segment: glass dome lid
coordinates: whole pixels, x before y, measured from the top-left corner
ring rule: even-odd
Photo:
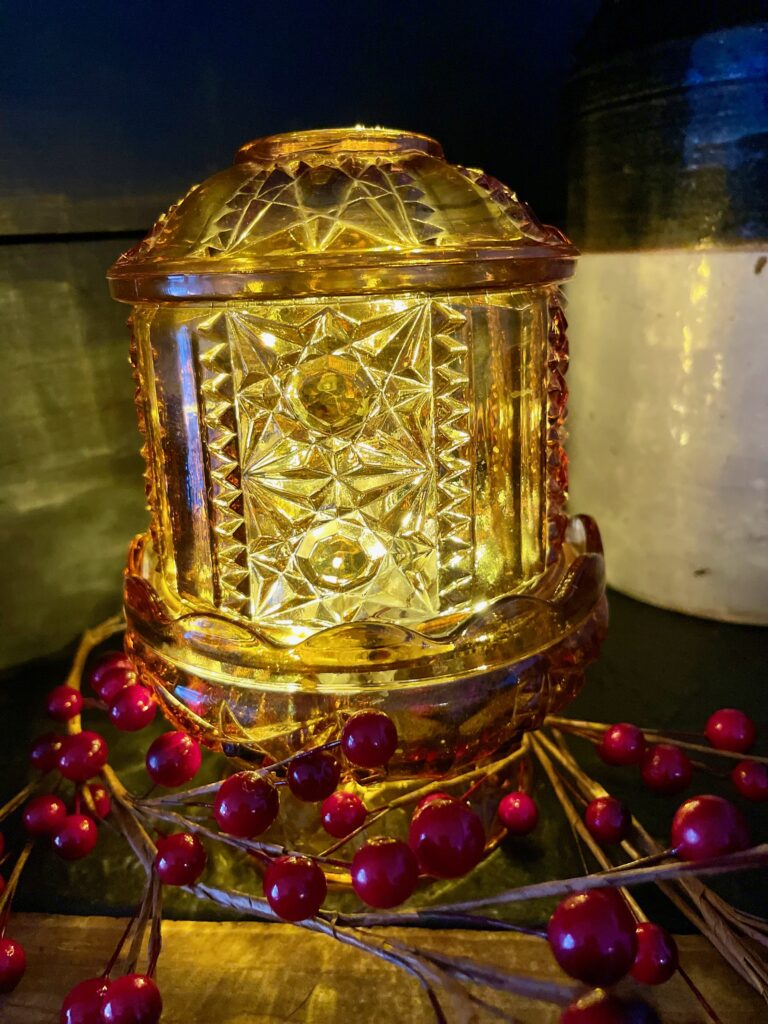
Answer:
[[[119,258],[109,272],[112,295],[126,302],[348,294],[406,290],[435,291],[535,284],[569,277],[577,251],[557,229],[542,225],[512,191],[484,172],[446,163],[440,144],[424,135],[381,128],[354,127],[288,133],[260,138],[241,147],[232,166],[197,185],[160,217],[145,240]]]

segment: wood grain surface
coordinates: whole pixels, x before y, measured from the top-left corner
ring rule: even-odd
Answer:
[[[317,1024],[373,1022],[380,1024],[427,1024],[434,1019],[417,982],[396,968],[325,937],[288,926],[245,923],[169,922],[163,925],[164,943],[158,975],[165,1002],[163,1024],[229,1024],[295,1022]],[[99,973],[111,952],[126,922],[122,919],[19,914],[12,919],[11,934],[25,945],[29,961],[28,973],[17,990],[0,1003],[0,1020],[5,1024],[48,1024],[56,1019],[63,995],[78,981]],[[564,980],[543,941],[524,936],[455,931],[389,930],[387,934],[420,946],[472,958],[547,979]],[[679,941],[684,966],[725,1024],[756,1024],[767,1019],[765,1003],[729,969],[701,937],[683,936]],[[657,1007],[665,1024],[703,1024],[708,1020],[679,975],[657,990],[642,989],[644,996]],[[487,999],[522,1024],[556,1024],[558,1008],[492,992]],[[489,1013],[478,1012],[477,1024],[499,1019]],[[621,991],[638,993],[641,987],[625,982]]]

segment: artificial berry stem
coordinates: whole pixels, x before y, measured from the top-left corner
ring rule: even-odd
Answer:
[[[490,775],[503,773],[510,765],[529,755],[530,739],[527,734],[523,739],[519,748],[499,761],[489,763],[448,779],[438,779],[396,798],[384,805],[370,810],[363,824],[322,851],[321,857],[329,856],[368,829],[373,824],[390,811],[415,803],[432,793],[436,793],[448,788],[476,780],[485,781]]]
[[[558,774],[546,751],[554,752],[552,743],[543,737],[537,737],[532,741],[535,754],[545,771],[566,814],[573,829],[586,844],[606,874],[612,870],[611,862],[594,838],[566,794],[564,789],[562,777]],[[643,914],[639,905],[632,895],[624,888],[623,894],[636,918],[642,920]]]
[[[39,787],[41,779],[36,779],[24,787],[0,808],[0,822],[20,807],[26,803],[29,798]]]
[[[578,990],[576,986],[544,981],[526,976],[512,974],[468,959],[444,956],[405,946],[389,937],[381,938],[372,933],[339,926],[334,916],[334,920],[327,920],[322,916],[298,922],[296,926],[331,936],[344,943],[398,965],[412,971],[426,957],[440,961],[449,975],[459,980],[476,981],[511,993],[564,1005],[574,998]],[[231,910],[269,920],[277,919],[265,901],[236,890],[221,890],[198,882],[194,889],[195,895],[207,899]],[[392,957],[392,946],[398,946],[404,952],[398,957]],[[399,915],[392,914],[388,923],[396,924]]]
[[[264,854],[270,857],[289,855],[292,853],[278,844],[268,843],[253,839],[245,838],[214,830],[189,818],[170,811],[158,811],[154,807],[147,809],[138,803],[134,805],[137,812],[147,819],[164,821],[197,834],[205,838],[225,844],[251,853]],[[349,862],[330,858],[321,854],[313,856],[314,860],[347,870],[349,869]]]
[[[490,776],[486,774],[477,779],[465,792],[458,797],[462,802],[468,802],[471,798],[488,780]]]
[[[761,868],[768,864],[768,842],[740,852],[696,862],[676,861],[656,866],[625,869],[619,868],[561,880],[535,883],[475,900],[452,904],[438,904],[429,909],[439,912],[458,912],[486,906],[503,905],[548,897],[560,896],[607,886],[621,888],[626,886],[667,881],[688,876],[699,878]]]
[[[77,691],[81,691],[82,677],[87,659],[93,649],[110,637],[125,630],[125,622],[122,615],[111,617],[95,627],[85,630],[82,635],[64,685],[71,687]],[[81,718],[79,713],[66,722],[66,731],[71,734],[81,732]]]
[[[658,887],[689,920],[697,930],[706,936],[732,966],[748,983],[753,984],[760,971],[752,961],[752,954],[731,927],[724,913],[733,913],[733,909],[721,903],[723,913],[715,913],[712,900],[717,899],[696,877],[682,877],[673,882],[658,881]],[[557,743],[547,747],[560,766],[568,772],[587,800],[607,794],[605,789],[587,775],[575,760],[568,747],[564,735],[552,730]],[[663,853],[637,819],[633,817],[633,829],[647,855],[657,855]],[[629,842],[622,843],[623,849],[636,860],[641,859],[640,851]],[[693,995],[697,998],[697,989],[691,988]],[[702,1003],[703,1009],[707,1012],[707,1005]]]
[[[681,964],[678,964],[677,971],[702,1007],[714,1024],[725,1024],[708,1001],[701,991]]]
[[[128,921],[114,949],[112,954],[103,971],[101,976],[105,978],[109,977],[122,952],[129,935],[136,923],[139,911],[137,907],[137,909]]]
[[[676,738],[682,734],[671,731],[652,729],[642,729],[645,739],[653,743],[671,743],[681,748],[709,755],[715,755],[737,760],[749,760],[768,765],[768,757],[725,750]],[[545,720],[544,724],[598,743],[606,729],[610,728],[610,724],[575,720],[558,716],[548,716]]]
[[[676,855],[676,851],[672,849],[666,849],[660,852],[638,857],[630,861],[611,867],[608,871],[616,871],[639,867],[646,867],[661,863],[669,860]]]
[[[141,952],[147,925],[155,919],[159,903],[161,885],[155,872],[151,871],[148,877],[147,884],[137,916],[129,950],[123,970],[124,975],[135,973]]]
[[[93,649],[114,635],[125,630],[126,625],[122,615],[116,615],[105,620],[96,626],[84,631],[80,640],[64,685],[79,689],[81,685],[82,676],[87,659]]]
[[[11,910],[12,902],[23,870],[33,849],[33,842],[29,841],[25,845],[19,855],[0,898],[0,938],[4,938]]]

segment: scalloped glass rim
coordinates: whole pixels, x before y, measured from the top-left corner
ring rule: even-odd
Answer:
[[[125,606],[130,632],[181,670],[247,687],[256,673],[260,686],[281,688],[298,685],[308,676],[315,676],[315,687],[335,689],[343,678],[345,687],[418,686],[424,682],[485,674],[546,650],[583,623],[603,596],[605,587],[604,561],[596,527],[589,517],[573,517],[569,522],[569,535],[559,560],[536,583],[532,591],[508,595],[462,619],[439,623],[444,632],[416,630],[378,619],[330,627],[308,636],[297,634],[293,643],[286,643],[260,627],[230,617],[212,608],[209,614],[186,610],[182,601],[163,588],[161,575],[154,570],[150,540],[145,534],[133,541],[125,581]]]

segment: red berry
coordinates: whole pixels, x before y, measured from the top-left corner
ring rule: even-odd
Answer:
[[[131,974],[120,977],[112,982],[107,992],[104,996],[101,1011],[101,1021],[105,1024],[156,1024],[160,1019],[162,1011],[162,1000],[158,987],[152,979],[145,975]]]
[[[146,756],[146,769],[153,782],[167,788],[174,788],[189,782],[195,775],[201,766],[202,758],[200,747],[197,741],[182,731],[171,731],[163,734],[156,738],[150,746]]]
[[[710,795],[701,795],[688,800],[679,807],[674,816],[671,829],[671,844],[676,854],[684,860],[697,861],[743,850],[750,845],[747,824],[741,812],[730,802],[718,796]]]
[[[663,928],[650,922],[640,922],[636,928],[636,935],[638,948],[634,963],[630,973],[635,980],[648,985],[659,985],[669,980],[677,970],[678,962],[678,951],[674,938]]]
[[[310,802],[323,800],[332,794],[338,785],[340,774],[340,766],[337,760],[328,752],[316,751],[298,756],[292,760],[287,770],[287,778],[289,789],[300,800]]]
[[[138,684],[138,677],[135,671],[119,667],[110,669],[110,670],[104,674],[101,680],[101,692],[100,697],[106,704],[110,704],[121,690],[125,689],[126,687]]]
[[[308,857],[295,855],[280,856],[272,862],[266,871],[263,885],[266,898],[270,906],[279,917],[287,921],[299,921],[315,916],[322,905],[327,893],[327,885],[324,873],[315,861]]]
[[[624,1001],[600,989],[595,989],[568,1006],[561,1015],[559,1024],[661,1024],[660,1020],[653,1009],[640,1000]]]
[[[111,810],[111,800],[108,791],[103,785],[97,783],[88,785],[88,791],[93,803],[93,808],[94,812],[99,819],[103,819],[108,816]]]
[[[761,802],[768,800],[768,766],[758,762],[746,760],[738,763],[731,772],[731,780],[739,794],[750,801]]]
[[[604,888],[571,895],[558,904],[550,919],[548,927],[548,940],[555,958],[565,972],[589,985],[602,986],[612,985],[626,975],[633,965],[637,950],[634,917],[624,899],[616,890]]]
[[[198,837],[190,833],[175,833],[157,840],[157,853],[154,864],[157,876],[164,885],[182,886],[193,885],[201,875],[207,863],[207,856],[205,848]]]
[[[73,781],[83,782],[96,775],[106,763],[108,758],[108,750],[106,742],[100,734],[90,731],[84,731],[80,733],[64,737],[58,760],[58,767],[60,772],[64,777]]]
[[[453,799],[450,793],[442,791],[435,791],[437,792],[430,793],[421,798],[414,809],[413,815],[414,817],[425,807],[437,800]]]
[[[646,742],[642,731],[636,726],[630,723],[622,722],[613,725],[606,729],[600,743],[597,747],[597,753],[605,763],[615,766],[626,766],[640,763],[646,748]]]
[[[52,840],[55,851],[63,860],[76,860],[87,856],[95,847],[98,837],[98,830],[95,822],[89,816],[81,814],[73,814],[66,817],[63,823],[52,835]]]
[[[500,801],[498,807],[498,814],[500,820],[511,835],[522,836],[529,834],[536,828],[539,818],[538,808],[532,797],[523,791],[516,791],[506,794]]]
[[[102,655],[94,664],[88,674],[88,679],[92,688],[97,695],[107,702],[118,690],[136,680],[136,674],[133,664],[123,652],[115,651]]]
[[[23,822],[28,833],[32,836],[37,837],[51,834],[63,825],[67,816],[66,806],[61,798],[52,794],[41,794],[31,799],[26,806],[23,813]]]
[[[29,754],[29,759],[32,767],[44,773],[51,771],[58,766],[58,759],[65,736],[50,732],[37,737],[33,742]]]
[[[223,781],[217,793],[213,807],[213,816],[222,831],[243,838],[252,838],[266,831],[275,820],[279,811],[279,798],[277,790],[273,784],[267,777],[256,772],[243,771],[233,775]]]
[[[371,907],[386,909],[400,904],[409,898],[415,889],[418,877],[418,864],[409,846],[400,840],[387,837],[377,837],[367,841],[354,855],[351,867],[352,887],[360,899]]]
[[[111,986],[110,980],[102,976],[84,980],[72,988],[65,998],[60,1011],[59,1024],[102,1024],[101,1010],[104,995]]]
[[[431,802],[413,817],[409,831],[408,843],[414,853],[423,872],[441,878],[455,878],[467,874],[482,858],[485,847],[485,835],[482,823],[476,813],[462,801],[449,798]]]
[[[692,770],[689,758],[680,748],[667,744],[657,744],[646,751],[641,764],[641,776],[647,788],[656,793],[667,795],[677,794],[686,788],[691,780]]]
[[[710,744],[717,749],[741,753],[746,752],[752,747],[756,734],[756,728],[753,720],[740,710],[728,708],[724,708],[713,713],[708,719],[705,729],[705,735]]]
[[[5,879],[1,874],[0,876],[0,896],[5,891],[7,884]]]
[[[630,832],[632,824],[631,814],[625,803],[613,797],[606,796],[593,799],[584,810],[584,822],[589,832],[596,841],[602,844],[611,844],[618,843],[627,838]]]
[[[79,690],[66,685],[61,685],[50,691],[47,701],[47,712],[50,717],[59,722],[64,722],[77,716],[82,711],[83,699]]]
[[[397,730],[391,718],[383,712],[374,709],[357,712],[348,719],[343,728],[341,738],[341,748],[348,761],[354,765],[366,768],[381,767],[389,761],[396,749],[398,740]]]
[[[21,944],[11,939],[3,937],[0,941],[0,994],[7,994],[14,990],[21,980],[26,970],[26,954]]]
[[[321,819],[323,827],[331,836],[338,838],[345,837],[362,825],[367,815],[366,807],[360,797],[353,792],[337,791],[325,799],[321,806]]]
[[[109,717],[115,727],[121,731],[132,732],[140,730],[149,725],[155,717],[157,710],[157,706],[152,691],[142,684],[134,683],[126,686],[119,690],[112,700],[109,707]]]

